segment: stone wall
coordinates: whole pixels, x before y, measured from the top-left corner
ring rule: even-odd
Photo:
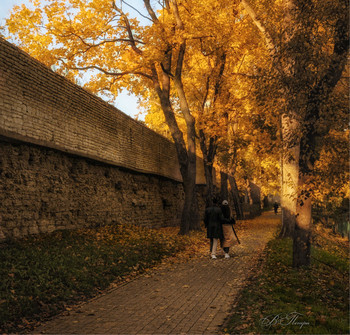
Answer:
[[[63,153],[53,149],[20,143],[12,143],[2,140],[0,144],[0,239],[16,237],[43,232],[50,232],[57,229],[68,229],[80,227],[108,224],[115,222],[135,224],[150,227],[179,225],[183,198],[182,184],[167,178],[144,174],[116,167],[88,159]]]
[[[0,38],[0,240],[55,230],[122,222],[152,227],[179,225],[183,200],[183,191],[175,147],[172,143],[95,96],[57,74],[22,51]],[[202,162],[198,160],[197,176],[198,192],[203,193],[205,180]],[[199,199],[201,212],[205,204],[202,195]]]
[[[177,159],[175,147],[171,142],[120,111],[114,107],[54,72],[13,45],[0,38],[0,135],[82,156],[136,171],[164,176],[178,181],[182,180]],[[202,164],[198,164],[197,183],[205,183],[204,174]]]

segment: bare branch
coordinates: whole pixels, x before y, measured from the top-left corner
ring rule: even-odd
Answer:
[[[200,40],[204,38],[215,38],[215,35],[206,35],[202,36],[196,36],[188,37],[189,40],[193,40],[198,39]]]
[[[182,72],[183,65],[186,48],[186,44],[184,41],[180,46],[178,54],[177,63],[175,73],[175,77],[179,80],[181,80]]]
[[[162,63],[160,63],[160,65],[162,69],[163,72],[169,76],[169,77],[174,78],[174,76],[169,70],[165,69],[164,64]]]
[[[159,0],[157,1],[160,6],[161,6],[163,10],[166,9],[166,10],[170,10],[169,0]]]
[[[128,18],[122,10],[116,5],[115,1],[113,1],[113,8],[120,14],[124,21],[126,25],[126,28],[130,41],[129,43],[134,51],[139,54],[142,55],[142,50],[140,49],[136,46],[136,42],[133,35],[129,20],[128,19]]]
[[[159,97],[160,96],[161,96],[163,92],[159,82],[158,75],[156,68],[154,64],[151,64],[152,80],[156,91]]]
[[[205,93],[202,104],[202,110],[204,110],[206,102],[207,102],[207,100],[209,92],[210,80],[209,76],[207,76],[206,84],[206,88]]]
[[[181,81],[182,69],[183,67],[184,57],[186,49],[186,42],[184,39],[180,45],[178,53],[177,63],[176,65],[175,76],[176,80]],[[175,17],[176,21],[176,28],[181,31],[184,30],[184,26],[179,13],[177,4],[176,0],[170,0],[170,2],[172,6],[173,13]]]
[[[276,46],[271,36],[266,27],[263,23],[259,18],[254,10],[246,0],[241,0],[241,2],[243,6],[251,18],[258,29],[259,29],[263,36],[265,40],[267,46],[272,56],[275,56],[276,52]]]
[[[241,76],[253,79],[266,78],[270,78],[270,79],[274,78],[273,76],[259,75],[248,74],[246,73],[231,72],[230,74],[233,75]]]
[[[172,3],[173,9],[173,13],[175,17],[177,26],[178,29],[183,30],[184,28],[184,26],[179,13],[177,4],[176,0],[170,0],[171,5]]]
[[[92,66],[80,67],[70,67],[70,69],[77,70],[85,70],[94,69],[99,71],[107,75],[120,77],[126,75],[132,74],[136,75],[140,75],[149,79],[153,79],[151,75],[145,73],[140,71],[133,71],[133,70],[121,72],[112,72],[105,70],[99,66],[91,65]]]
[[[150,1],[148,0],[144,0],[144,3],[147,10],[152,19],[152,21],[156,23],[159,22],[159,21],[153,9],[150,4]]]
[[[148,17],[144,15],[136,8],[131,5],[125,1],[122,2],[124,3],[128,6],[134,10],[142,17],[152,22],[153,22],[152,19],[151,19]]]
[[[224,52],[218,57],[217,58],[217,66],[219,66],[219,74],[216,80],[214,91],[214,104],[220,94],[221,89],[222,85],[222,80],[225,68],[226,62],[226,53]],[[219,57],[219,62],[218,60]]]
[[[91,47],[94,47],[99,46],[106,43],[124,42],[129,42],[127,43],[134,42],[138,43],[143,45],[147,44],[139,40],[135,40],[131,41],[130,39],[117,38],[117,39],[108,40],[104,40],[101,42],[96,44],[92,44]]]
[[[102,40],[101,42],[97,43],[90,43],[86,42],[86,40],[77,34],[75,33],[69,33],[71,34],[61,35],[55,35],[57,36],[65,38],[68,37],[73,36],[77,37],[80,41],[90,49],[90,48],[97,47],[104,44],[108,43],[123,42],[133,43],[134,42],[145,45],[145,43],[139,40],[132,40],[124,38],[119,38],[108,40]]]

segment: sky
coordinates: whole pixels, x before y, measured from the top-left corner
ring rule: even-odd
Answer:
[[[138,105],[137,98],[133,95],[126,91],[123,91],[117,98],[114,106],[125,113],[134,118],[138,117],[139,121],[144,119],[144,115],[138,115],[140,111]],[[0,26],[4,25],[7,17],[8,17],[13,6],[22,4],[29,5],[29,0],[0,0]]]

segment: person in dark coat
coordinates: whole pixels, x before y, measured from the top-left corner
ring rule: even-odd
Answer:
[[[277,202],[275,202],[273,206],[274,208],[274,213],[277,214],[278,208],[279,206]]]
[[[221,207],[222,212],[224,217],[227,221],[223,223],[222,227],[223,233],[223,237],[221,240],[221,245],[223,249],[225,254],[225,258],[230,258],[229,251],[230,247],[234,245],[235,241],[233,231],[232,224],[235,224],[235,221],[233,217],[231,217],[231,211],[227,200],[223,200]]]
[[[205,211],[205,215],[204,220],[205,226],[207,229],[207,236],[210,240],[210,251],[212,259],[216,259],[216,251],[218,243],[218,240],[223,238],[222,224],[225,220],[221,209],[218,205],[218,201],[215,197],[213,200],[213,206],[208,207]]]

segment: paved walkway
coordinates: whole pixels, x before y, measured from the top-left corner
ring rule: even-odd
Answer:
[[[207,257],[192,260],[186,263],[156,269],[153,273],[141,276],[132,281],[90,301],[80,306],[68,315],[61,315],[37,328],[33,333],[59,334],[217,334],[229,312],[237,295],[257,260],[259,254],[263,249],[267,241],[272,238],[273,234],[276,230],[276,220],[271,220],[275,215],[266,212],[262,218],[249,221],[245,229],[237,232],[241,241],[241,245],[235,246],[232,251],[233,257],[225,260],[221,257],[216,260],[212,260]]]

